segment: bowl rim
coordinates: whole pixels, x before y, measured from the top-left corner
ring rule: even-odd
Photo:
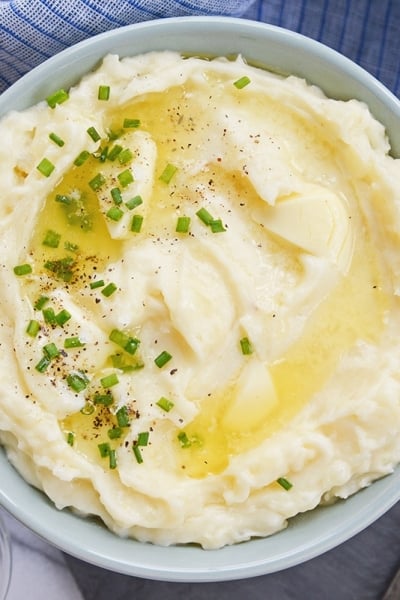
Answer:
[[[203,550],[199,548],[174,546],[166,548],[120,538],[110,532],[118,541],[122,551],[113,556],[101,547],[101,540],[109,539],[110,547],[115,548],[104,527],[89,519],[82,519],[69,512],[57,510],[45,497],[43,493],[28,485],[11,465],[0,447],[0,462],[3,478],[0,487],[0,503],[19,520],[39,535],[62,550],[80,559],[116,572],[157,580],[183,582],[227,581],[263,575],[291,567],[327,552],[363,530],[387,511],[400,499],[400,469],[396,468],[393,474],[383,478],[336,506],[343,509],[339,517],[335,517],[335,506],[327,508],[321,507],[292,519],[290,523],[290,531],[298,545],[292,549],[290,543],[281,544],[278,540],[284,540],[289,528],[268,538],[253,540],[218,550]],[[269,24],[236,17],[189,16],[150,20],[110,30],[82,41],[50,58],[22,77],[0,96],[0,117],[8,111],[11,102],[14,109],[31,105],[28,91],[33,88],[43,100],[46,96],[46,86],[54,86],[55,80],[65,77],[62,68],[68,60],[83,54],[95,64],[114,47],[134,34],[155,35],[162,30],[180,27],[192,29],[210,27],[214,30],[223,27],[230,29],[230,35],[239,34],[250,37],[256,33],[266,39],[287,44],[292,49],[301,46],[306,52],[314,54],[317,60],[334,65],[339,71],[344,70],[349,81],[353,78],[392,115],[397,125],[400,119],[400,101],[380,82],[364,69],[337,51],[299,33]],[[302,524],[307,525],[311,513],[318,526],[313,540],[302,537]],[[277,550],[272,558],[249,549],[249,544],[258,549],[268,547],[265,540],[271,540]],[[327,509],[331,511],[335,525],[328,532],[323,526]],[[128,547],[133,549],[134,562],[123,555]],[[400,154],[400,132],[395,140],[396,154]],[[155,554],[159,557],[157,565],[146,558]],[[55,77],[49,82],[48,69],[54,70]],[[92,543],[82,539],[82,532],[90,537]],[[67,540],[64,535],[65,530],[73,533]],[[191,562],[185,565],[185,556],[190,556]],[[142,556],[134,556],[138,547]],[[80,80],[81,74],[73,78]]]

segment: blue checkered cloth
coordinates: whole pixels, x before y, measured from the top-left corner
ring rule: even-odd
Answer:
[[[242,17],[270,23],[296,31],[318,40],[340,52],[365,68],[398,96],[400,92],[400,0],[14,0],[8,1],[0,0],[0,93],[25,73],[49,57],[75,43],[95,34],[120,26],[161,17],[193,15],[216,15]]]

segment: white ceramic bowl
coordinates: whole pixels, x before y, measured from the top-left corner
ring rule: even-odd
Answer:
[[[213,551],[206,551],[194,546],[159,547],[119,538],[110,532],[96,520],[80,518],[67,511],[58,511],[42,493],[29,486],[11,466],[0,448],[0,503],[21,521],[50,542],[74,556],[105,568],[130,575],[169,581],[212,581],[237,579],[269,573],[293,566],[316,556],[340,544],[369,525],[400,499],[400,469],[346,500],[329,507],[320,508],[292,519],[287,529],[266,539],[258,539]],[[111,31],[92,38],[66,50],[39,66],[16,83],[0,97],[0,116],[12,109],[23,109],[43,99],[53,91],[61,87],[67,88],[78,81],[85,73],[97,65],[104,55],[111,52],[126,56],[153,50],[171,49],[196,54],[242,54],[248,61],[263,65],[279,72],[296,74],[321,87],[328,96],[342,99],[357,98],[365,101],[375,116],[385,125],[390,136],[394,155],[400,156],[400,102],[381,84],[358,66],[334,51],[299,34],[264,24],[245,20],[216,17],[186,17],[151,21]]]

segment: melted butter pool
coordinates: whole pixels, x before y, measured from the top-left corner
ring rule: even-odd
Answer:
[[[224,427],[224,416],[232,400],[235,384],[217,395],[205,398],[202,402],[199,415],[183,431],[191,444],[181,448],[183,468],[188,475],[198,478],[223,471],[228,465],[231,458],[258,446],[263,440],[277,432],[305,406],[333,374],[338,363],[359,339],[373,342],[377,340],[383,328],[385,312],[389,305],[389,298],[382,289],[372,248],[367,241],[359,239],[351,270],[341,281],[329,298],[322,302],[307,325],[303,335],[280,360],[268,366],[275,389],[277,402],[266,399],[251,420],[252,425],[248,426],[247,412],[253,404],[251,398],[243,399],[241,413],[237,412],[237,423],[229,422],[229,427]]]
[[[48,260],[61,260],[67,257],[72,257],[76,263],[73,280],[79,279],[81,285],[88,281],[90,276],[97,270],[101,269],[109,262],[116,259],[121,253],[121,243],[117,240],[113,240],[109,233],[103,216],[100,211],[97,194],[91,189],[89,182],[99,171],[99,162],[91,156],[83,166],[71,168],[65,175],[47,198],[37,221],[31,241],[30,252],[33,257],[35,265],[35,273],[50,273],[44,266]],[[49,232],[53,232],[59,236],[59,242],[57,247],[46,245],[45,240]]]
[[[244,398],[235,420],[227,425],[224,417],[235,394],[236,382],[232,380],[226,389],[201,401],[199,415],[182,431],[176,430],[176,460],[189,476],[198,478],[221,472],[228,465],[231,458],[258,446],[266,437],[270,436],[296,415],[324,385],[341,359],[359,339],[375,341],[382,330],[384,314],[389,300],[382,290],[381,276],[374,257],[374,251],[369,241],[359,235],[350,271],[340,282],[332,294],[322,302],[305,329],[304,334],[281,359],[268,366],[277,397],[260,403]],[[99,206],[98,197],[88,183],[102,169],[97,159],[90,157],[83,167],[72,167],[47,199],[33,234],[31,250],[37,272],[46,272],[43,266],[47,261],[72,256],[77,262],[77,280],[86,284],[95,272],[121,257],[124,242],[112,239]],[[196,154],[193,141],[199,133],[201,98],[191,101],[192,89],[181,86],[160,94],[150,94],[109,114],[111,129],[119,130],[124,117],[140,118],[141,128],[149,133],[157,144],[156,176],[182,151],[188,159]],[[72,414],[59,422],[63,432],[74,432],[77,450],[94,460],[99,460],[97,444],[107,439],[107,431],[115,425],[115,417],[98,407],[93,415]],[[175,235],[172,225],[175,221],[179,204],[188,199],[188,191],[184,186],[171,194],[170,189],[156,178],[143,231],[144,236]],[[328,155],[330,150],[326,143],[318,143],[312,126],[298,118],[291,127],[297,134],[300,127],[305,141],[313,150],[315,160]],[[232,173],[215,174],[216,183],[233,190],[232,195],[245,196],[248,203],[254,202],[254,190],[247,192],[237,177],[234,183],[228,184]],[[55,249],[42,244],[49,229],[60,235],[60,245]],[[294,118],[281,107],[275,116],[276,124]],[[74,205],[56,201],[57,196],[74,197]],[[177,439],[183,432],[190,443],[184,448]],[[206,128],[199,138],[206,140],[214,134]],[[260,109],[259,98],[253,101],[252,110]],[[298,259],[298,252],[293,250],[293,263]],[[249,410],[253,412],[251,419],[246,418]],[[251,355],[244,360],[252,361]],[[113,441],[114,447],[121,442]]]

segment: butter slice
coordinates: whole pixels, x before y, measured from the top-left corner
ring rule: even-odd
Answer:
[[[271,411],[276,405],[278,400],[273,381],[267,366],[256,358],[251,357],[242,370],[235,388],[233,397],[230,401],[227,409],[222,419],[222,426],[225,430],[245,433],[262,426]]]
[[[344,274],[348,272],[352,259],[354,244],[354,234],[351,222],[351,217],[344,200],[329,189],[317,185],[307,186],[305,193],[293,195],[287,199],[281,200],[273,207],[267,206],[256,209],[253,213],[253,219],[274,233],[303,250],[316,256],[326,258],[332,263]]]

